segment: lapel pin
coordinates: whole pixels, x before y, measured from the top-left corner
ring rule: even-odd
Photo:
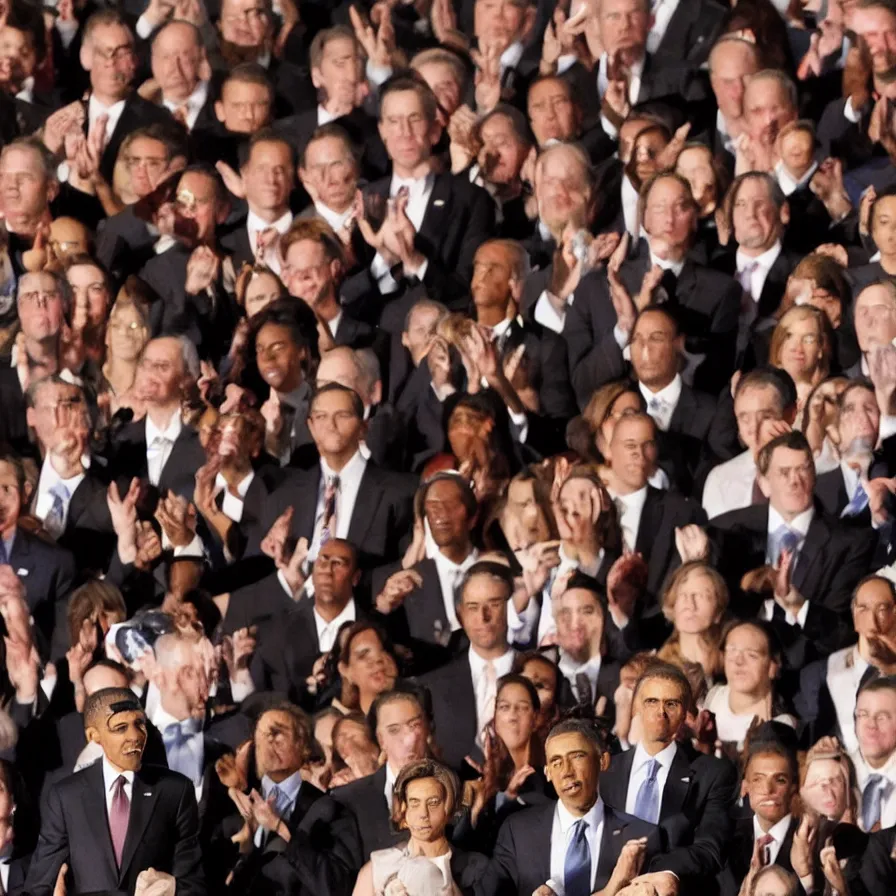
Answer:
[[[689,776],[685,776],[687,777],[682,777],[681,780],[682,782],[689,783],[691,779],[690,778]]]
[[[30,572],[26,569],[18,569],[16,575],[21,577],[22,576],[27,576]]]
[[[616,836],[620,835],[622,833],[622,829],[616,829],[613,831],[613,835]]]
[[[444,200],[439,199],[435,199],[433,203],[434,207],[441,207],[445,205]]]
[[[151,796],[151,792],[144,792],[143,795],[147,797],[150,796]]]

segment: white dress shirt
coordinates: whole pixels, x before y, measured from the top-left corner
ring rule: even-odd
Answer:
[[[82,472],[68,479],[62,479],[53,467],[48,454],[42,465],[38,486],[37,496],[35,504],[35,514],[40,520],[45,522],[56,500],[50,491],[60,485],[67,491],[67,499],[60,494],[63,506],[63,513],[61,521],[61,528],[56,532],[48,533],[56,539],[63,533],[67,522],[71,498],[87,474]]]
[[[797,562],[809,528],[814,517],[814,507],[811,506],[788,523],[785,522],[783,518],[773,506],[769,504],[767,551],[767,562],[773,565],[779,560],[776,554],[775,534],[781,526],[786,526],[799,536],[799,541],[795,549],[795,556],[793,566]]]
[[[282,258],[279,246],[280,238],[288,231],[293,220],[292,212],[288,210],[278,219],[270,223],[263,220],[250,210],[247,216],[246,226],[248,231],[249,243],[253,256],[257,253],[258,236],[267,229],[273,227],[279,236],[266,247],[261,260],[276,273],[280,275],[282,264]]]
[[[94,95],[91,94],[88,105],[88,113],[89,131],[92,130],[96,121],[100,116],[105,114],[107,117],[107,121],[103,144],[104,148],[108,144],[121,116],[125,107],[125,100],[121,100],[108,107],[104,106]]]
[[[639,210],[639,193],[629,178],[627,174],[623,174],[621,186],[621,203],[626,231],[631,235],[633,240],[638,240],[640,233]]]
[[[348,601],[345,607],[332,621],[328,622],[321,617],[315,606],[313,613],[319,644],[320,653],[327,653],[332,649],[339,629],[345,622],[355,622],[357,614],[354,597]]]
[[[677,752],[677,742],[674,741],[654,756],[650,756],[640,742],[635,746],[627,794],[625,811],[629,814],[634,814],[638,793],[642,785],[647,778],[651,762],[655,759],[660,764],[657,773],[658,809],[661,811],[664,790],[671,766]]]
[[[473,686],[476,697],[477,719],[477,738],[481,736],[481,732],[494,716],[494,699],[496,695],[496,688],[489,682],[486,669],[489,661],[478,655],[472,647],[468,650],[468,658],[470,666]],[[502,656],[491,661],[495,671],[494,682],[510,672],[516,655],[514,650],[509,649]]]
[[[714,467],[707,476],[702,499],[702,506],[710,519],[732,510],[748,507],[752,502],[753,487],[757,474],[755,462],[751,452],[747,450],[728,461]]]
[[[340,322],[343,316],[341,308],[332,319],[330,319],[327,323],[328,328],[334,340],[335,340]]]
[[[730,136],[727,124],[721,111],[717,111],[716,124],[716,131],[719,133],[724,149],[733,155],[736,153],[737,145],[738,141]]]
[[[334,211],[322,203],[318,201],[314,203],[315,212],[326,221],[333,230],[337,232],[343,228],[351,216],[353,211],[353,206],[350,205],[346,210],[340,213]]]
[[[391,810],[393,803],[393,794],[395,782],[397,778],[397,774],[393,772],[392,768],[387,761],[386,766],[386,779],[384,789],[384,796],[386,800],[387,807]]]
[[[147,450],[147,465],[149,482],[154,486],[158,486],[164,468],[171,454],[173,447],[183,428],[182,420],[179,412],[175,412],[165,430],[160,430],[147,414],[146,418],[145,431]]]
[[[648,34],[646,48],[648,53],[655,53],[665,34],[672,17],[679,5],[679,0],[657,0],[653,6],[653,23]]]
[[[745,738],[755,716],[751,713],[733,713],[730,704],[730,685],[714,685],[708,692],[704,702],[704,708],[713,713],[715,717],[719,739],[724,742],[736,742],[738,751],[743,749]],[[796,729],[796,719],[788,714],[781,714],[772,719],[788,725]]]
[[[789,609],[785,609],[785,620],[788,625],[795,625],[804,628],[806,623],[810,602],[805,600],[796,614]],[[764,601],[760,617],[770,622],[773,618],[776,601],[770,598]]]
[[[641,516],[647,496],[647,485],[645,487],[635,492],[623,496],[610,493],[616,504],[619,515],[619,522],[626,548],[631,551],[635,551]]]
[[[855,730],[854,714],[857,694],[863,676],[869,665],[859,652],[857,644],[835,652],[828,657],[826,665],[826,684],[833,703],[837,720],[837,728],[836,735],[848,753],[858,752],[859,746]]]
[[[750,294],[757,305],[769,272],[781,253],[782,247],[780,241],[765,252],[755,258],[748,256],[739,249],[736,254],[736,270],[739,275],[747,266],[755,263],[756,267],[753,271],[750,278]]]
[[[583,674],[587,677],[591,687],[592,698],[596,699],[598,691],[597,685],[602,659],[599,654],[580,664],[565,651],[560,649],[558,667],[569,683],[577,699],[582,701],[582,695],[578,691],[576,679],[579,674]]]
[[[795,178],[781,160],[775,165],[774,176],[785,195],[789,197],[801,187],[807,184],[818,169],[818,165],[815,161],[801,178]]]
[[[173,114],[180,108],[186,108],[186,124],[188,131],[192,132],[201,111],[207,101],[209,85],[207,81],[200,80],[194,90],[186,100],[179,102],[163,99],[163,105]]]
[[[201,731],[187,738],[186,746],[198,768],[203,770],[204,760],[204,738]],[[154,713],[152,719],[153,724],[160,734],[163,734],[166,728],[174,724],[178,724],[184,720],[177,719],[166,711],[159,704]],[[201,774],[198,780],[193,781],[197,804],[201,801],[203,790],[203,777]]]
[[[550,869],[551,881],[562,887],[565,877],[565,861],[575,824],[579,820],[568,811],[562,802],[558,800],[554,814],[551,833],[550,852]],[[596,877],[603,833],[605,811],[603,802],[600,796],[583,819],[587,824],[585,835],[589,848],[591,860],[591,879],[592,886]]]
[[[788,814],[773,826],[767,833],[774,839],[767,845],[769,864],[775,864],[778,854],[790,828],[792,816]],[[759,825],[758,819],[754,814],[753,819],[753,825],[754,843],[766,834]]]
[[[515,41],[505,49],[500,58],[501,73],[502,79],[507,69],[517,68],[524,52],[524,44],[520,41]]]
[[[895,751],[882,767],[874,769],[870,767],[862,754],[860,749],[856,749],[851,755],[855,768],[859,792],[863,794],[869,778],[872,774],[882,775],[896,786],[896,753]],[[896,787],[893,786],[881,805],[880,825],[882,829],[896,826]],[[862,816],[860,810],[859,815],[860,823]]]
[[[629,70],[629,102],[632,106],[637,104],[640,91],[642,77],[646,57],[642,57],[639,61],[633,64]],[[598,96],[601,101],[607,89],[609,82],[607,71],[608,65],[608,58],[605,52],[599,60],[597,83]],[[605,116],[601,114],[601,124],[606,134],[614,140],[617,136],[617,129]]]
[[[286,796],[288,801],[286,805],[277,808],[277,813],[286,825],[292,813],[302,785],[301,772],[296,772],[277,785],[266,775],[262,778],[261,785],[262,797],[267,801],[275,786]],[[259,826],[254,837],[254,843],[256,847],[261,847],[267,832],[265,828]]]
[[[113,797],[113,791],[116,782],[120,776],[124,776],[125,782],[123,790],[130,806],[132,802],[133,792],[133,786],[135,774],[133,771],[119,771],[112,766],[104,753],[102,759],[102,764],[106,807],[107,809],[107,818],[111,818],[111,813]]]
[[[366,469],[367,461],[359,450],[338,473],[330,469],[324,459],[320,459],[321,477],[315,519],[314,534],[308,560],[314,560],[320,549],[320,541],[323,525],[326,485],[331,476],[339,476],[339,487],[336,493],[336,532],[331,536],[343,539],[347,538],[353,512],[361,482]]]
[[[562,333],[565,323],[566,309],[573,303],[574,295],[569,296],[563,310],[559,312],[549,298],[546,291],[542,291],[534,307],[533,317],[539,324],[556,333]]]
[[[245,497],[255,477],[255,470],[251,470],[237,486],[237,495],[234,495],[228,487],[225,479],[221,473],[216,474],[215,485],[215,497],[223,493],[223,498],[221,510],[228,518],[237,523],[241,521],[244,508]]]
[[[459,584],[464,574],[478,559],[478,552],[474,549],[460,564],[456,564],[447,557],[439,550],[433,553],[432,558],[435,563],[447,619],[452,632],[460,629],[461,625],[457,617],[454,598],[455,590]]]
[[[680,375],[676,374],[672,381],[667,386],[654,393],[639,382],[639,389],[647,404],[648,413],[654,420],[658,428],[663,431],[668,430],[680,397],[682,388],[682,380]]]
[[[325,109],[324,106],[319,104],[317,107],[317,122],[318,126],[322,126],[336,120],[339,116],[332,114]]]

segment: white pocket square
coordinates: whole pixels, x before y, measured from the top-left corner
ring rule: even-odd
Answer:
[[[26,576],[30,573],[27,569],[18,569],[16,573],[16,575],[21,577]]]
[[[682,782],[689,783],[691,779],[690,777],[682,777],[681,780]]]
[[[438,199],[433,202],[434,207],[441,207],[445,205],[444,200]]]

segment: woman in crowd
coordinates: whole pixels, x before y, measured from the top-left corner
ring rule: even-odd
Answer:
[[[376,696],[391,689],[398,676],[398,661],[388,640],[374,623],[359,621],[350,624],[337,640],[340,645],[338,656],[338,671],[341,681],[341,692],[338,700],[334,698],[333,705],[345,712],[358,711],[366,716]]]
[[[110,410],[112,414],[125,407],[131,408],[139,416],[142,412],[142,403],[134,388],[138,364],[142,352],[150,337],[149,307],[135,278],[131,278],[120,290],[111,310],[106,331],[106,357],[102,367],[102,373],[105,383],[104,392],[109,395]]]
[[[517,655],[512,672],[523,676],[530,681],[536,692],[539,704],[536,725],[536,730],[542,742],[555,722],[559,719],[561,712],[559,701],[563,679],[558,665],[545,653],[536,650]]]
[[[581,447],[575,446],[584,459],[598,463],[602,481],[606,483],[608,476],[606,461],[609,451],[609,446],[617,421],[627,413],[633,413],[645,410],[646,405],[639,391],[626,382],[613,382],[605,385],[595,391],[582,413],[582,417],[586,423],[590,438]]]

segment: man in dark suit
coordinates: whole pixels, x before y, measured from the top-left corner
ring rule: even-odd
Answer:
[[[677,848],[655,860],[654,868],[675,872],[684,887],[710,884],[725,864],[728,844],[732,829],[730,814],[736,794],[737,775],[734,767],[728,760],[697,752],[688,741],[677,742],[676,737],[692,700],[691,687],[684,673],[674,666],[661,664],[651,667],[641,675],[635,687],[634,706],[641,720],[643,734],[637,745],[612,757],[609,768],[600,777],[601,796],[607,804],[647,822],[660,825],[678,815],[687,818],[687,836]]]
[[[770,502],[726,513],[712,520],[712,535],[720,550],[720,570],[728,582],[739,583],[744,573],[769,564],[779,572],[774,597],[758,606],[755,594],[736,591],[732,603],[735,614],[744,618],[760,613],[766,620],[784,615],[788,625],[805,628],[807,615],[812,604],[822,605],[842,617],[847,614],[854,586],[868,569],[874,542],[871,533],[848,529],[824,514],[814,504],[815,467],[811,449],[801,433],[791,432],[773,439],[760,452],[758,462],[758,483]]]
[[[593,390],[626,372],[623,351],[629,341],[637,312],[633,298],[646,288],[651,290],[651,298],[641,297],[639,304],[650,301],[674,307],[684,339],[684,350],[689,361],[684,380],[715,395],[727,383],[733,368],[742,290],[732,278],[694,263],[688,257],[696,222],[696,208],[687,182],[675,174],[663,174],[651,181],[642,197],[644,212],[643,228],[648,238],[638,246],[634,257],[621,265],[612,285],[607,271],[595,271],[584,278],[575,292],[575,300],[565,317],[564,336],[567,340],[572,381],[580,407],[584,407]],[[680,210],[672,217],[659,213],[672,205]]]
[[[176,877],[178,892],[187,896],[202,896],[206,891],[202,870],[197,807],[191,783],[181,775],[156,767],[142,767],[142,756],[146,741],[146,716],[131,690],[111,688],[95,692],[85,704],[84,722],[88,738],[103,747],[103,758],[55,785],[49,793],[40,836],[29,871],[25,889],[36,896],[51,896],[61,864],[68,863],[76,892],[133,891],[140,872],[151,867]]]
[[[569,719],[553,726],[545,744],[546,762],[545,773],[560,799],[510,816],[500,829],[493,859],[506,885],[506,892],[526,896],[546,890],[555,879],[569,896],[581,896],[602,890],[610,883],[620,887],[627,886],[635,876],[634,868],[622,856],[624,843],[642,838],[646,839],[643,867],[648,870],[647,878],[653,878],[654,865],[663,846],[661,835],[656,826],[614,809],[601,799],[599,789],[601,771],[608,761],[607,748],[602,734],[592,721]],[[662,873],[666,883],[674,885],[674,875]]]
[[[674,0],[664,0],[653,8],[653,20],[647,42],[647,47],[661,63],[678,63],[682,58],[682,48],[685,48],[687,62],[695,66],[702,66],[707,60],[715,38],[721,26],[726,11],[724,7],[713,0],[699,0],[695,5]]]

